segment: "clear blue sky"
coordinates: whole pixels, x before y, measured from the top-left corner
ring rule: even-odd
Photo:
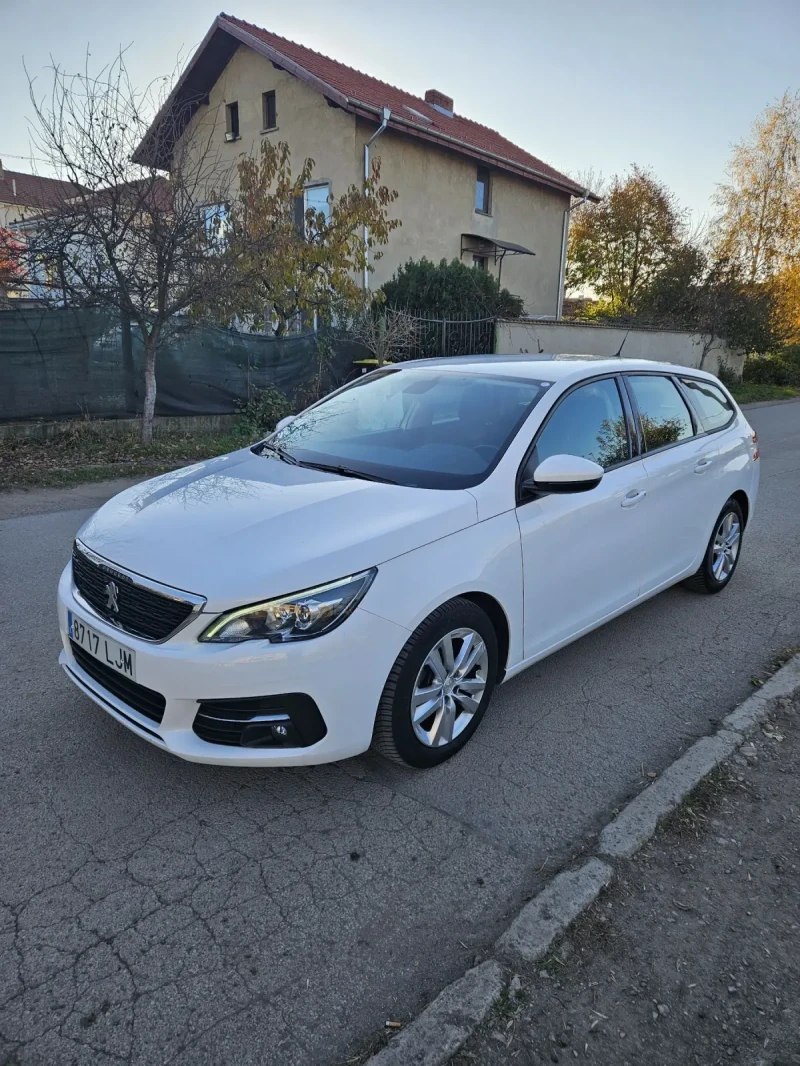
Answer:
[[[416,94],[435,87],[454,97],[457,111],[494,128],[557,168],[575,173],[591,167],[607,176],[637,163],[651,167],[699,217],[707,213],[715,184],[722,179],[731,144],[745,135],[754,116],[787,88],[800,88],[800,0],[574,0],[409,0],[392,4],[366,0],[225,0],[231,13],[289,37]],[[128,65],[138,83],[171,71],[180,52],[188,56],[207,30],[222,0],[40,0],[35,5],[0,0],[0,38],[4,46],[0,69],[0,155],[9,169],[27,170],[30,149],[27,121],[30,112],[22,56],[30,71],[45,75],[50,56],[68,69],[79,69],[88,43],[97,62],[111,57],[118,46],[132,44]]]

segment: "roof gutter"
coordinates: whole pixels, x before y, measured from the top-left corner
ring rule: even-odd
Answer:
[[[145,163],[147,137],[166,116],[186,78],[216,31],[222,30],[317,90],[341,107],[383,117],[384,109],[347,96],[250,32],[230,22],[222,15],[218,15],[214,22],[146,133],[133,155],[133,162]],[[434,143],[451,144],[462,153],[496,162],[505,168],[524,177],[530,177],[547,186],[578,196],[585,191],[572,184],[565,184],[534,168],[470,144],[440,131],[426,130],[418,124],[395,113],[391,115],[392,125],[404,126],[418,136]],[[588,197],[593,200],[598,199],[589,192]]]
[[[333,100],[338,105],[345,108],[349,107],[368,112],[373,115],[382,116],[387,109],[375,106],[346,95],[315,75],[309,73],[301,65],[247,31],[218,16],[214,26],[222,29],[280,65],[290,74],[299,78]],[[478,149],[461,140],[439,131],[427,131],[418,124],[395,113],[390,115],[392,125],[404,125],[418,134],[422,134],[433,141],[442,141],[453,144],[462,150],[467,149],[472,154],[490,159],[530,176],[552,187],[576,195],[584,191],[577,186],[565,186],[549,176],[536,169],[483,149]]]
[[[532,177],[540,182],[573,195],[585,194],[588,199],[598,200],[591,192],[576,185],[566,185],[536,169],[485,149],[476,147],[466,142],[438,130],[427,130],[418,123],[400,116],[394,112],[391,116],[392,125],[403,125],[435,142],[441,141],[449,143],[476,156],[498,162],[508,168]],[[367,111],[373,114],[381,114],[381,109],[348,96],[347,103],[354,108]]]
[[[385,130],[391,116],[391,109],[385,106],[382,110],[382,120],[379,126],[364,144],[364,172],[365,194],[368,195],[367,186],[371,174],[370,163],[370,146]],[[369,290],[369,250],[368,246],[369,232],[366,223],[363,228],[364,253],[363,288],[365,292]]]
[[[591,195],[588,188],[583,190],[583,198],[569,205],[563,213],[561,248],[559,272],[559,281],[556,316],[556,321],[561,321],[563,316],[563,305],[565,293],[565,283],[570,215],[575,208],[585,204]]]

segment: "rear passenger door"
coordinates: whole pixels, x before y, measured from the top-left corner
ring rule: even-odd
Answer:
[[[699,435],[696,418],[686,401],[675,378],[664,374],[644,372],[624,375],[638,427],[644,467],[648,476],[647,539],[648,549],[644,563],[643,596],[669,584],[694,570],[708,540],[716,494],[710,490],[714,475],[715,446],[713,437]]]

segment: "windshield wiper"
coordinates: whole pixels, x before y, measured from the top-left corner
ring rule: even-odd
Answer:
[[[347,477],[351,477],[369,481],[397,485],[397,482],[389,478],[361,471],[341,465],[332,465],[300,460],[293,460],[300,466],[337,474]]]
[[[298,465],[298,460],[292,455],[279,446],[267,442],[263,442],[260,448],[260,454],[263,454],[267,450],[275,454],[283,461],[292,465]]]

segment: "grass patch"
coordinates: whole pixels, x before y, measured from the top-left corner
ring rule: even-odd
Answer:
[[[147,477],[234,450],[250,443],[250,438],[241,433],[205,434],[175,433],[156,437],[150,444],[143,444],[134,433],[108,436],[93,428],[90,423],[76,423],[75,428],[49,439],[19,438],[0,439],[0,489],[71,486],[87,482],[124,477]]]
[[[739,404],[755,402],[759,402],[790,399],[800,397],[800,388],[784,386],[743,382],[731,387],[730,391]]]

